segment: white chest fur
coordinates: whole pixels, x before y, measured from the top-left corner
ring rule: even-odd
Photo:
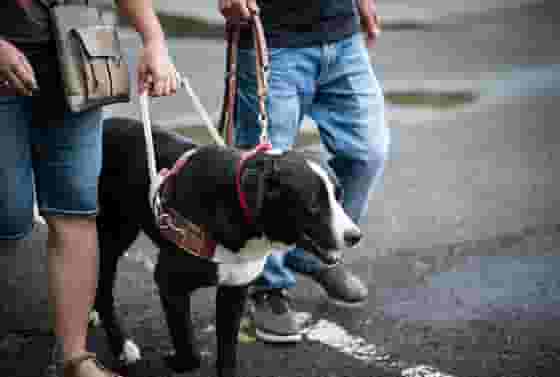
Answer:
[[[259,259],[238,263],[222,263],[218,264],[218,285],[234,286],[245,285],[257,278],[259,274],[263,271],[266,258],[265,255]]]
[[[219,261],[218,266],[218,285],[236,286],[247,284],[256,279],[263,270],[267,256],[273,252],[279,252],[287,250],[293,246],[274,242],[271,242],[265,238],[253,239],[249,240],[244,248],[238,253],[233,253],[219,245],[217,247],[214,260]]]

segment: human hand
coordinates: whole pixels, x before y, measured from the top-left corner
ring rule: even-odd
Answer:
[[[178,85],[178,76],[175,66],[171,60],[166,46],[164,40],[159,40],[155,41],[149,41],[144,44],[140,56],[138,66],[138,91],[141,94],[147,91],[150,96],[155,97],[172,95],[176,93]]]
[[[249,18],[252,13],[259,13],[259,8],[255,0],[219,0],[219,9],[222,14],[228,21],[232,21],[234,22]]]
[[[366,36],[366,42],[368,47],[373,47],[381,31],[381,24],[380,19],[377,13],[377,9],[376,5],[375,0],[358,0],[358,7],[362,29]]]
[[[38,89],[33,68],[24,54],[11,43],[0,38],[0,89],[13,89],[18,94],[28,96],[32,95],[33,91]]]

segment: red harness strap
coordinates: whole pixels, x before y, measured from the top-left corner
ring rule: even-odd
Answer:
[[[247,203],[246,195],[242,189],[241,184],[241,177],[243,169],[243,165],[251,158],[255,156],[258,153],[265,151],[273,149],[270,143],[260,143],[253,149],[249,151],[243,153],[241,158],[238,164],[236,175],[236,186],[238,194],[240,205],[244,213],[246,224],[253,224],[256,220],[253,215]]]

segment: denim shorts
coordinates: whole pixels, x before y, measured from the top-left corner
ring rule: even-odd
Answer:
[[[101,110],[94,110],[76,114],[66,111],[37,111],[38,107],[34,97],[0,96],[0,196],[0,239],[21,239],[33,229],[33,207],[35,199],[42,216],[57,215],[75,215],[90,216],[97,214],[97,189],[102,157],[102,123],[103,115]]]

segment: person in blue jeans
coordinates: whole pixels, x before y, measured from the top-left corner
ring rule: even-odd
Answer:
[[[71,112],[65,102],[54,40],[52,36],[46,3],[38,0],[3,0],[0,16],[0,244],[3,251],[18,249],[18,243],[32,231],[35,194],[40,213],[46,221],[48,229],[47,248],[48,256],[47,265],[50,309],[53,313],[54,330],[61,346],[65,377],[117,377],[114,373],[102,366],[86,348],[88,317],[95,297],[97,282],[97,231],[96,224],[98,179],[102,161],[102,109],[98,108],[78,113]],[[116,3],[120,12],[129,19],[142,38],[142,44],[138,65],[138,89],[152,96],[172,95],[177,89],[176,71],[168,52],[163,31],[150,0],[121,0]]]
[[[367,209],[369,195],[382,174],[389,149],[389,133],[385,123],[383,92],[374,74],[368,52],[379,32],[379,27],[374,0],[321,0],[304,2],[297,0],[219,0],[220,11],[230,23],[249,17],[250,12],[258,12],[264,27],[270,58],[269,90],[266,106],[269,123],[269,138],[273,148],[283,150],[293,148],[304,117],[310,116],[317,125],[328,163],[339,179],[343,189],[343,207],[357,224]],[[330,301],[344,306],[359,306],[367,300],[368,290],[362,281],[348,270],[344,264],[325,266],[315,257],[301,249],[296,248],[286,253],[273,253],[268,258],[262,275],[252,286],[252,316],[259,339],[271,342],[298,342],[304,326],[304,316],[292,310],[287,290],[295,286],[295,272],[309,276],[323,288]],[[236,110],[235,143],[241,147],[250,147],[259,143],[258,100],[256,94],[255,57],[250,30],[241,35],[238,57],[238,90]]]

